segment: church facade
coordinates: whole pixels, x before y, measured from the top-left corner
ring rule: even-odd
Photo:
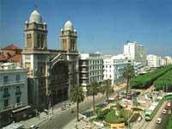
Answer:
[[[22,54],[22,63],[23,67],[27,69],[28,73],[28,100],[29,104],[36,108],[40,109],[48,107],[47,105],[51,106],[61,101],[68,99],[70,93],[70,89],[74,86],[79,84],[79,55],[77,47],[77,32],[70,21],[67,21],[64,25],[63,29],[61,29],[59,38],[60,40],[60,50],[55,50],[48,49],[47,44],[47,35],[48,31],[47,28],[47,24],[43,21],[42,17],[38,11],[34,10],[31,14],[29,19],[25,23],[24,33],[25,37],[25,45]]]

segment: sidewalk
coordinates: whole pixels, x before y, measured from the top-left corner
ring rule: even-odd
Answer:
[[[23,121],[18,122],[22,124],[23,124],[25,128],[30,128],[31,125],[35,125],[38,126],[44,122],[49,120],[56,115],[63,112],[61,109],[61,107],[62,107],[64,103],[68,102],[69,101],[64,101],[66,102],[63,102],[54,106],[52,111],[52,107],[51,109],[50,107],[49,114],[45,113],[46,112],[41,112],[40,115],[37,116]]]

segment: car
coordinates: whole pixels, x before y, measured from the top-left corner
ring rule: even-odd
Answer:
[[[165,114],[167,113],[167,110],[165,109],[163,109],[162,113]]]
[[[30,128],[31,129],[39,129],[39,127],[35,125],[31,125]]]
[[[161,118],[157,118],[157,119],[156,123],[159,124],[161,123],[162,119]]]

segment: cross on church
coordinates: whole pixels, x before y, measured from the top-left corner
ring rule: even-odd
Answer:
[[[37,2],[36,0],[34,2],[34,8],[37,10],[38,9]]]

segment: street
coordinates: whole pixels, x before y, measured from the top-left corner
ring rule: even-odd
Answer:
[[[76,117],[76,108],[76,106],[74,110],[75,110],[74,114],[73,112],[72,114],[70,110],[66,110],[53,117],[51,120],[47,121],[46,121],[40,125],[40,129],[63,129],[64,126]],[[92,108],[92,98],[88,99],[90,100],[86,100],[80,104],[80,112],[82,112],[90,108]],[[103,99],[104,101],[106,97],[104,95],[102,96],[98,95],[100,96],[96,98],[96,104],[97,104],[103,101]],[[115,92],[118,92],[124,89],[120,89]]]
[[[141,123],[141,126],[137,129],[165,129],[165,127],[169,114],[163,114],[162,112],[165,106],[166,102],[164,102],[160,108],[157,113],[151,121],[145,121],[145,119],[142,125]],[[162,118],[162,122],[159,124],[156,123],[156,122],[159,117]]]

